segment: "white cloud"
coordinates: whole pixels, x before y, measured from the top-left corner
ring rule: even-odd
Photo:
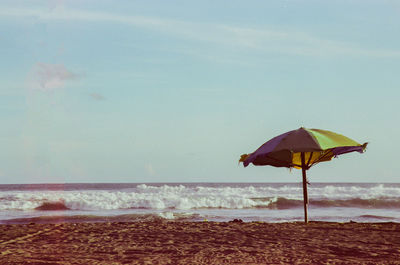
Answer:
[[[102,95],[98,93],[91,93],[90,96],[94,99],[100,101],[105,100],[105,97]]]
[[[34,90],[51,91],[58,88],[62,88],[65,84],[66,81],[71,80],[77,79],[78,75],[66,69],[65,65],[59,64],[53,64],[38,62],[33,67],[29,75],[28,79],[29,87]]]
[[[224,48],[229,47],[252,50],[263,52],[269,52],[301,55],[308,56],[334,56],[341,55],[346,56],[350,55],[361,56],[384,57],[400,57],[400,50],[375,49],[363,47],[354,43],[345,42],[321,38],[312,34],[295,30],[280,30],[263,28],[240,27],[221,24],[201,23],[195,23],[177,20],[151,17],[122,15],[104,12],[97,12],[65,8],[61,7],[49,10],[22,8],[8,8],[4,7],[0,9],[0,16],[35,18],[39,20],[47,21],[64,20],[75,22],[80,21],[103,22],[124,24],[156,31],[175,36],[180,38],[216,44]]]
[[[257,50],[309,56],[326,56],[349,55],[362,56],[383,57],[400,56],[400,50],[390,50],[372,49],[364,48],[353,43],[325,39],[317,37],[307,33],[295,31],[281,31],[264,29],[224,26],[220,26],[230,37],[231,41],[236,41],[241,46]]]
[[[65,4],[65,0],[48,0],[49,2],[50,8],[53,9],[63,7]]]

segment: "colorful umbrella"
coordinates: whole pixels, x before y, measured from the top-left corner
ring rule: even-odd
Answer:
[[[303,192],[304,204],[305,222],[308,223],[307,209],[308,201],[307,186],[306,171],[314,165],[320,162],[329,161],[334,157],[343,154],[356,151],[362,153],[366,150],[367,143],[361,144],[345,136],[329,131],[317,129],[307,129],[302,127],[296,130],[290,131],[273,138],[261,146],[254,152],[250,154],[243,154],[238,162],[242,162],[245,168],[251,163],[256,166],[263,165],[269,165],[277,167],[297,168],[302,169],[303,181]]]

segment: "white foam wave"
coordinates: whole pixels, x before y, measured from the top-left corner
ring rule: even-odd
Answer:
[[[355,198],[366,199],[370,199],[386,197],[400,198],[400,187],[393,187],[382,184],[378,184],[372,187],[366,186],[361,186],[353,185],[351,186],[347,185],[337,186],[331,185],[327,185],[323,187],[313,187],[309,188],[309,196],[320,199],[323,198],[332,200],[341,199],[350,199]]]
[[[260,186],[243,186],[239,187],[223,186],[214,187],[204,186],[165,185],[157,186],[142,184],[133,189],[121,191],[117,190],[83,190],[61,191],[16,191],[0,192],[0,210],[32,210],[47,202],[61,202],[68,208],[72,210],[106,210],[129,209],[153,209],[162,210],[174,209],[183,210],[205,208],[215,208],[238,209],[260,207],[267,207],[272,203],[276,202],[278,197],[293,200],[302,200],[302,185]],[[373,186],[351,185],[309,185],[309,195],[311,199],[327,199],[331,200],[359,198],[364,199],[370,199],[384,197],[388,197],[400,199],[400,187],[393,187],[381,184]]]

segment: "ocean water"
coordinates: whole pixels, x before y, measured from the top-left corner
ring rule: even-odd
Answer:
[[[215,221],[219,222],[240,219],[246,222],[254,221],[283,222],[304,221],[302,183],[149,183],[145,184],[135,183],[80,184],[28,184],[0,185],[0,224],[19,223],[78,222],[106,222],[110,221],[125,222],[163,219],[185,221]],[[312,183],[308,186],[309,200],[309,220],[313,221],[360,222],[400,222],[400,183]]]

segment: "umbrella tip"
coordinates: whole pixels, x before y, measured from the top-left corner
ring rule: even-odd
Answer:
[[[366,143],[362,144],[362,148],[364,152],[365,151],[368,144],[368,142],[364,142]]]
[[[242,154],[239,160],[239,164],[241,162],[243,162],[250,156],[247,154]]]

